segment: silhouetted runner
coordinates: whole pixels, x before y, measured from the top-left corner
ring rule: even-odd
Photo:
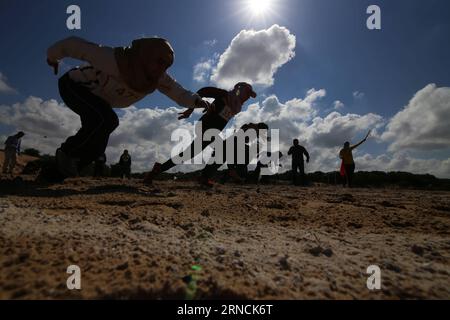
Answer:
[[[306,181],[305,181],[304,158],[306,155],[306,162],[309,163],[310,159],[309,153],[307,151],[303,146],[299,145],[299,139],[293,139],[293,145],[287,153],[292,156],[292,177],[294,185],[299,185],[298,179],[298,173],[300,173],[300,184],[305,186]]]
[[[121,178],[128,177],[126,178],[131,179],[131,164],[132,162],[131,157],[128,151],[129,150],[124,150],[123,154],[121,155],[119,163],[121,171]]]
[[[54,74],[58,73],[59,62],[63,59],[68,57],[88,62],[85,66],[74,68],[63,75],[59,80],[59,92],[66,105],[74,112],[80,116],[81,122],[81,129],[73,136],[68,138],[56,152],[56,164],[60,173],[59,180],[72,176],[77,176],[80,169],[93,161],[105,151],[110,135],[119,124],[119,119],[113,109],[117,107],[121,108],[129,106],[157,90],[164,94],[180,105],[190,108],[206,108],[207,104],[199,95],[186,90],[165,72],[174,63],[174,53],[173,49],[167,40],[160,38],[145,38],[134,40],[130,47],[106,47],[75,37],[70,37],[56,43],[49,48],[47,54],[47,63],[54,68]]]
[[[240,132],[238,131],[223,141],[223,159],[222,163],[226,163],[227,155],[226,149],[228,145],[234,145],[234,159],[233,163],[227,163],[228,170],[224,179],[223,182],[231,178],[236,182],[244,182],[247,177],[248,171],[248,166],[253,159],[252,155],[250,153],[250,148],[249,144],[250,142],[247,135],[244,144],[244,150],[240,150],[245,152],[244,159],[245,159],[244,163],[238,163],[238,151],[239,153],[237,134]],[[213,163],[207,165],[202,171],[202,175],[200,181],[201,184],[207,186],[212,186],[213,182],[211,178],[223,164]],[[254,155],[255,159],[259,152],[259,130],[268,130],[267,124],[263,123],[248,123],[243,125],[240,129],[244,133],[251,129],[256,131],[256,152]]]
[[[242,82],[235,85],[233,90],[229,91],[212,87],[207,87],[200,89],[197,93],[203,98],[214,98],[214,102],[210,105],[206,114],[201,117],[197,125],[202,125],[202,135],[196,137],[189,147],[180,154],[180,158],[185,152],[189,152],[191,159],[195,158],[198,154],[194,147],[196,143],[202,145],[201,152],[214,141],[205,141],[203,138],[204,133],[210,129],[215,129],[222,131],[230,120],[237,114],[241,112],[243,104],[251,97],[256,98],[256,94],[250,84]],[[148,173],[144,179],[145,184],[151,185],[155,177],[161,173],[166,171],[176,166],[173,160],[169,159],[164,164],[155,163],[151,172]],[[180,114],[180,119],[188,118],[192,114],[192,110],[187,110]]]
[[[345,188],[346,184],[349,188],[353,186],[352,185],[353,176],[355,171],[355,165],[352,152],[354,149],[358,147],[365,142],[366,142],[371,132],[370,130],[364,139],[355,145],[351,146],[349,142],[345,142],[344,147],[340,152],[339,156],[342,160],[341,166],[340,173],[343,178],[343,185]]]

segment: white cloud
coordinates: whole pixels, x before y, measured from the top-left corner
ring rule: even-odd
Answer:
[[[0,72],[0,93],[11,94],[17,93],[17,90],[11,87],[7,82],[7,78]]]
[[[380,128],[383,124],[383,118],[379,115],[371,113],[364,115],[350,114],[342,115],[337,112],[333,112],[323,118],[319,117],[314,118],[311,124],[305,129],[307,138],[317,146],[326,147],[342,146],[346,140],[351,142],[355,139],[361,137],[371,129]]]
[[[354,94],[353,95],[354,99],[363,99],[365,97],[365,93],[364,92],[356,91],[352,93]]]
[[[209,82],[214,66],[217,62],[218,56],[217,54],[211,58],[202,60],[194,66],[193,73],[193,79],[197,82],[201,83],[205,83]]]
[[[253,30],[242,30],[231,42],[229,46],[220,57],[217,65],[212,72],[211,79],[217,85],[224,88],[232,88],[234,84],[241,81],[245,81],[255,85],[266,87],[273,85],[274,81],[274,75],[280,67],[292,59],[295,55],[296,38],[287,28],[274,25],[267,29],[257,31]]]
[[[344,103],[340,102],[342,101],[337,100],[335,102],[334,100],[333,107],[336,111],[337,110],[343,109],[345,107]]]
[[[231,126],[238,127],[247,122],[266,122],[270,128],[280,130],[280,149],[285,155],[294,138],[298,138],[311,154],[311,163],[306,166],[308,172],[338,170],[339,162],[338,153],[345,141],[357,142],[371,128],[375,129],[376,142],[393,142],[386,154],[375,156],[367,152],[366,145],[356,150],[354,155],[358,170],[407,171],[415,173],[430,173],[440,177],[450,177],[450,158],[444,153],[443,159],[433,159],[429,152],[422,157],[416,152],[413,157],[407,150],[411,149],[428,150],[448,146],[449,137],[444,124],[449,124],[449,88],[439,88],[431,85],[418,92],[408,105],[390,120],[385,132],[379,135],[384,128],[386,120],[378,114],[344,114],[334,111],[325,116],[318,116],[318,105],[326,95],[325,89],[311,89],[301,98],[294,98],[284,102],[274,95],[268,97],[261,102],[251,104],[231,122]],[[194,128],[192,123],[177,120],[177,113],[180,109],[173,107],[168,108],[142,109],[131,107],[120,111],[120,125],[112,135],[107,149],[108,163],[116,163],[124,148],[130,150],[133,158],[133,171],[149,170],[154,162],[166,160],[176,143],[169,141],[173,130],[181,127],[193,132]],[[75,133],[80,125],[79,118],[69,109],[55,100],[44,101],[35,97],[30,97],[22,103],[17,103],[11,106],[0,106],[0,123],[14,127],[13,131],[22,130],[28,133],[24,140],[24,147],[33,147],[47,153],[52,152],[69,136]],[[200,167],[178,166],[175,171],[192,171]],[[284,157],[284,169],[290,169],[290,157]],[[447,140],[441,141],[443,137]]]
[[[55,147],[62,142],[62,137],[67,137],[77,130],[80,126],[79,121],[79,117],[63,105],[54,100],[43,101],[42,99],[31,96],[22,103],[17,103],[10,106],[0,106],[0,123],[14,127],[15,131],[21,130],[25,132],[26,136],[23,140],[24,147],[33,147],[45,153],[54,152]]]
[[[298,138],[309,151],[313,160],[307,167],[309,171],[319,170],[324,171],[337,170],[339,163],[338,152],[346,140],[354,140],[362,136],[371,128],[381,128],[384,120],[381,116],[374,114],[359,115],[353,114],[342,115],[338,112],[334,112],[325,117],[317,117],[317,103],[327,95],[324,89],[319,90],[311,89],[306,94],[304,98],[295,98],[283,103],[274,95],[268,97],[263,102],[250,105],[245,111],[237,115],[234,124],[238,127],[247,122],[266,122],[270,128],[280,130],[280,149],[285,155],[294,138]],[[290,158],[286,157],[284,161],[284,168],[290,168]]]
[[[119,118],[121,124],[111,136],[107,150],[108,163],[116,163],[124,149],[128,149],[133,157],[133,170],[148,170],[155,161],[165,161],[170,155],[170,151],[176,143],[170,141],[172,131],[178,128],[184,128],[194,132],[193,125],[185,121],[177,121],[177,112],[182,110],[174,107],[164,109],[138,109],[133,107],[124,110]],[[81,126],[79,117],[63,104],[58,103],[55,99],[46,101],[36,97],[29,97],[22,103],[17,103],[11,106],[0,105],[0,124],[13,127],[12,131],[23,130],[26,134],[23,140],[23,149],[33,147],[44,153],[54,154],[57,147],[70,136],[76,133]]]
[[[389,151],[396,151],[409,149],[423,151],[445,149],[450,149],[450,88],[446,87],[439,88],[434,84],[430,84],[416,93],[407,106],[393,117],[389,122],[385,131],[382,136],[382,139],[391,143],[389,147]]]
[[[285,102],[286,103],[281,103],[275,95],[268,96],[261,104],[258,103],[250,105],[248,109],[236,116],[236,120],[237,125],[241,125],[247,122],[274,122],[278,121],[287,122],[304,122],[313,118],[317,113],[316,103],[327,94],[324,89],[317,90],[315,89],[310,89],[306,94],[305,99],[295,98]]]
[[[211,39],[213,40],[206,40],[202,43],[206,46],[211,47],[213,47],[219,42],[215,39]]]
[[[411,156],[404,152],[398,152],[391,155],[380,155],[375,157],[369,154],[365,154],[354,158],[356,162],[359,170],[368,171],[383,171],[387,172],[394,171],[400,171],[409,172],[417,174],[431,174],[440,177],[450,177],[450,158],[444,160],[434,159],[419,159]]]
[[[164,161],[168,159],[172,149],[177,143],[171,141],[171,135],[173,131],[179,128],[185,129],[194,132],[194,127],[192,123],[177,120],[177,113],[182,110],[174,107],[163,109],[138,109],[134,107],[129,107],[120,118],[120,125],[111,136],[108,147],[107,152],[108,157],[112,162],[117,161],[124,149],[128,149],[133,158],[133,169],[141,171],[149,170],[155,161]],[[176,167],[176,172],[180,169]]]

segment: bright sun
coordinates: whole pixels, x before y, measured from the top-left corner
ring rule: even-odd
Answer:
[[[271,9],[271,5],[273,1],[274,0],[248,0],[248,5],[249,9],[255,17],[256,16],[261,16],[265,14]]]

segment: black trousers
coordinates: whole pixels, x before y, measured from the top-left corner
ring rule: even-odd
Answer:
[[[300,182],[301,184],[305,184],[305,176],[304,165],[303,161],[301,162],[292,162],[292,167],[293,183],[297,185],[298,183],[299,185],[298,177],[298,173],[300,173]]]
[[[195,149],[194,147],[197,142],[198,144],[200,139],[202,146],[202,151],[212,143],[215,141],[204,141],[203,136],[206,131],[210,129],[216,129],[221,131],[227,126],[227,121],[217,114],[206,114],[198,120],[202,122],[202,136],[197,136],[190,146],[185,149],[180,155],[181,158],[185,152],[190,152],[191,159],[195,158],[199,153],[195,153]],[[161,167],[161,172],[164,172],[176,166],[172,159],[167,160]]]
[[[122,165],[121,168],[121,178],[127,177],[129,180],[131,177],[131,166],[126,165]]]
[[[86,88],[70,79],[67,73],[59,79],[59,90],[61,97],[66,105],[73,111],[80,116],[81,122],[81,127],[75,135],[68,138],[61,146],[61,150],[71,157],[80,159],[79,164],[80,168],[89,164],[103,154],[107,146],[110,134],[118,127],[119,123],[118,117],[109,104],[102,99],[92,93]]]
[[[355,171],[355,164],[348,164],[350,165],[345,165],[345,169],[346,175],[343,184],[344,186],[344,188],[347,182],[348,187],[352,187],[353,176]]]

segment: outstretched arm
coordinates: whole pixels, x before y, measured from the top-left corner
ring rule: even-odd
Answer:
[[[47,63],[54,68],[55,75],[57,74],[59,61],[67,57],[85,61],[91,64],[106,70],[111,74],[117,74],[117,68],[115,60],[113,48],[109,47],[105,47],[88,41],[78,37],[72,36],[57,42],[48,48],[47,53]]]
[[[205,87],[201,89],[196,92],[203,98],[215,98],[213,99],[223,98],[227,96],[228,94],[229,93],[225,90],[213,87]]]
[[[358,147],[363,144],[366,140],[367,139],[363,139],[363,140],[356,144],[352,146],[351,145],[351,150],[352,150]]]
[[[369,137],[370,131],[364,139],[363,139],[358,143],[350,147],[351,151],[352,150],[357,148],[365,142],[366,142],[368,137]]]
[[[369,136],[371,132],[372,131],[369,131],[365,138],[357,144],[353,146],[351,146],[351,150],[352,150],[358,147],[362,144],[367,141],[367,139]]]
[[[165,73],[160,79],[158,85],[158,90],[165,95],[182,107],[191,108],[206,108],[207,104],[199,95],[190,91],[186,89],[182,86],[173,78],[169,74]]]

